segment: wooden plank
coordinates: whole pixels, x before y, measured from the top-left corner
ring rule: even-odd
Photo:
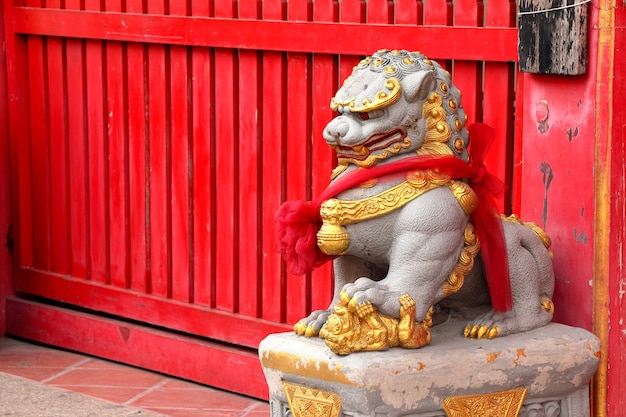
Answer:
[[[355,23],[345,19],[347,13],[358,13],[364,2],[341,1],[341,25],[326,22],[297,22],[269,20],[242,20],[222,18],[210,18],[83,12],[60,10],[42,10],[16,7],[13,24],[16,32],[27,34],[45,34],[57,36],[185,45],[295,52],[328,53],[343,53],[349,55],[370,55],[374,45],[403,45],[405,49],[420,50],[428,56],[443,59],[486,60],[512,62],[517,61],[517,31],[514,27],[484,28],[453,26],[448,27],[401,25],[378,25]],[[426,42],[425,39],[439,39],[439,42]],[[356,9],[346,6],[355,3]]]
[[[165,45],[148,45],[148,99],[149,113],[148,120],[149,138],[148,159],[149,169],[148,173],[149,189],[148,193],[149,217],[148,225],[150,290],[152,294],[167,297],[171,296],[170,252],[171,226],[169,212],[169,182],[168,173],[170,161],[169,148],[170,133],[168,129],[168,93],[167,69],[169,62]],[[147,12],[153,14],[158,15],[165,12],[164,3],[149,2]]]
[[[393,23],[394,17],[394,5],[393,1],[387,0],[367,0],[367,22],[371,24],[388,24]],[[390,49],[401,49],[396,47],[396,45],[381,45],[382,47]]]
[[[70,220],[70,230],[71,276],[82,278],[87,278],[89,261],[88,252],[87,178],[88,173],[87,168],[86,94],[85,53],[84,42],[77,39],[66,39],[66,62],[74,65],[66,65],[67,114],[73,116],[67,118],[68,140],[68,169],[71,174],[69,178],[69,205],[68,212]],[[66,0],[65,4],[66,8],[80,8],[80,0]]]
[[[238,68],[234,51],[226,48],[217,48],[215,52],[216,84],[216,95],[220,98],[216,102],[215,146],[216,156],[215,186],[219,188],[219,193],[216,199],[216,257],[219,261],[215,265],[217,299],[215,307],[235,313],[238,309],[238,271],[237,251],[239,239],[239,225],[236,219],[239,203],[239,196],[237,186],[236,160],[238,151],[236,146],[239,142],[238,99],[235,89],[238,82],[237,78]],[[218,2],[215,6],[215,16],[230,18],[235,16],[236,12],[233,2]]]
[[[146,115],[149,110],[146,95],[148,90],[147,79],[147,46],[136,43],[130,43],[126,45],[127,77],[128,129],[128,158],[129,166],[128,175],[129,205],[128,209],[129,221],[129,260],[130,288],[142,292],[148,292],[150,287],[147,265],[148,254],[147,241],[147,197],[148,193],[147,172],[148,168],[147,159],[148,133]],[[130,13],[143,13],[143,5],[141,0],[126,0],[126,10]]]
[[[401,24],[420,25],[423,21],[423,2],[420,0],[396,0],[395,3],[396,12],[395,15],[395,24]]]
[[[32,222],[33,230],[32,247],[34,258],[34,265],[40,268],[47,269],[50,264],[50,185],[48,115],[48,88],[46,73],[47,59],[44,55],[44,40],[40,37],[29,37],[28,42],[29,70],[28,74],[30,93],[30,113],[32,153],[32,191],[33,215]]]
[[[256,348],[262,339],[271,333],[281,332],[290,330],[289,326],[239,314],[235,314],[188,303],[146,294],[98,283],[31,269],[22,269],[15,281],[15,289],[22,292],[116,316],[132,320],[155,325],[160,327],[235,344]]]
[[[338,87],[338,63],[337,58],[326,54],[313,54],[313,69],[312,78],[313,82],[312,101],[312,143],[311,147],[312,159],[312,197],[315,198],[321,194],[328,185],[335,158],[331,148],[326,144],[322,133],[325,126],[333,117],[333,113],[330,107],[330,101]],[[329,262],[312,272],[311,277],[310,310],[326,309],[330,303],[333,291],[332,270],[332,263]],[[319,0],[314,3],[313,17],[314,21],[338,21],[338,4],[332,0]]]
[[[452,80],[455,86],[461,91],[462,95],[461,103],[468,117],[466,126],[482,120],[482,73],[483,61],[477,61],[455,60],[453,66],[453,76]],[[471,26],[478,26],[482,25],[484,16],[483,3],[476,0],[459,0],[455,2],[454,11],[454,20],[456,25]]]
[[[214,268],[215,262],[215,217],[214,213],[215,201],[214,171],[215,167],[214,160],[215,156],[214,141],[214,64],[211,50],[207,48],[193,48],[191,61],[192,81],[192,151],[193,165],[192,180],[193,226],[192,230],[194,255],[193,259],[194,295],[194,302],[203,305],[214,306],[216,297]],[[206,15],[210,13],[209,2],[198,0],[193,0],[191,14]]]
[[[87,100],[87,126],[88,206],[87,212],[89,220],[89,278],[98,282],[108,282],[107,258],[109,237],[107,221],[108,206],[106,192],[107,159],[106,138],[107,128],[105,124],[106,117],[105,76],[106,66],[104,60],[104,43],[99,40],[87,40],[85,49]],[[98,10],[100,5],[94,1],[84,5],[87,9]]]
[[[191,274],[191,256],[193,247],[190,232],[191,215],[190,206],[190,171],[191,143],[189,136],[190,113],[188,96],[191,92],[191,81],[189,71],[190,50],[183,46],[171,46],[170,51],[170,66],[171,103],[168,111],[171,117],[171,228],[172,297],[178,300],[191,302],[193,298],[193,278]],[[188,15],[186,2],[170,2],[170,13],[177,15]]]
[[[50,267],[52,271],[60,273],[70,273],[69,225],[68,164],[68,123],[66,99],[66,92],[67,84],[65,76],[65,64],[64,60],[65,46],[63,41],[59,38],[49,38],[47,42],[47,68],[49,103],[49,118],[50,198]],[[60,2],[50,2],[49,6],[60,6]]]
[[[262,62],[260,53],[255,51],[241,50],[238,54],[239,69],[238,88],[239,139],[237,160],[239,204],[237,211],[237,220],[239,224],[238,255],[239,271],[238,304],[240,313],[255,317],[261,317],[262,290],[261,273],[261,232],[262,164],[262,138],[261,124],[263,108],[262,85]],[[260,3],[256,0],[240,0],[239,5],[239,19],[254,19],[260,17]]]
[[[32,266],[34,258],[32,244],[33,237],[32,214],[31,150],[30,135],[31,137],[28,77],[23,75],[28,73],[29,64],[28,59],[28,42],[26,37],[13,35],[7,30],[6,45],[7,94],[9,99],[7,102],[9,118],[12,122],[8,124],[11,155],[11,165],[13,172],[11,176],[11,213],[13,222],[13,231],[15,238],[14,265],[19,266]],[[5,11],[5,19],[12,19],[13,9],[8,6]]]
[[[68,273],[70,269],[68,199],[68,163],[66,87],[64,55],[65,51],[64,42],[58,38],[51,38],[46,40],[47,71],[49,108],[50,176],[50,235],[50,267],[53,271],[61,273]],[[52,0],[45,3],[48,8],[60,8],[61,4],[60,0]]]
[[[365,11],[365,2],[362,0],[345,0],[340,3],[339,18],[342,26],[351,24],[352,23],[364,23],[366,18]],[[343,48],[341,47],[339,61],[339,82],[341,85],[352,72],[353,67],[359,62],[359,56],[350,56],[351,54]],[[381,45],[385,42],[382,40],[376,41],[378,42],[368,44],[370,49],[373,47],[370,45]],[[371,55],[374,51],[369,49],[362,54],[365,55]],[[323,52],[321,51],[313,51],[316,52]]]
[[[452,24],[452,2],[448,0],[428,0],[425,5],[424,12],[424,25],[429,25],[434,26],[439,25],[444,26],[448,26]],[[438,53],[437,55],[431,55],[434,57],[439,57]],[[465,37],[465,39],[473,39],[471,38]]]
[[[513,158],[512,183],[511,186],[511,212],[519,216],[522,208],[522,191],[524,167],[524,118],[522,112],[515,112],[514,117]],[[524,92],[524,86],[525,76],[518,71],[516,75],[516,92]],[[519,109],[525,108],[525,95],[521,93],[516,93],[515,98],[515,107]]]
[[[104,46],[106,57],[106,83],[107,163],[107,169],[108,177],[106,183],[108,190],[108,202],[109,242],[108,249],[109,279],[111,284],[124,288],[130,287],[129,262],[128,257],[129,243],[127,217],[128,219],[127,206],[127,171],[128,167],[127,154],[127,115],[125,83],[126,72],[125,53],[123,46],[120,42],[107,42]],[[122,0],[105,0],[106,10],[112,12],[122,12]]]
[[[584,74],[587,70],[588,52],[588,45],[589,7],[588,2],[583,2],[535,0],[522,0],[519,5],[518,20],[519,39],[518,48],[520,68],[522,72],[549,74],[572,75]]]
[[[12,335],[47,344],[81,352],[106,359],[116,361],[186,379],[262,399],[268,399],[267,387],[256,351],[226,346],[198,339],[160,331],[117,320],[103,318],[37,303],[12,298],[7,300],[8,317],[7,332]]]
[[[284,101],[280,105],[287,107],[287,118],[286,123],[288,135],[285,145],[287,154],[286,163],[286,200],[311,200],[311,194],[311,129],[311,75],[310,60],[307,54],[293,52],[287,55],[286,92],[292,100]],[[300,275],[294,275],[288,269],[286,279],[287,312],[286,319],[288,323],[294,323],[305,316],[310,310],[310,291],[311,279],[310,274]],[[292,21],[305,21],[310,20],[308,5],[306,0],[290,1],[287,18]],[[291,105],[294,99],[298,101],[299,105]]]
[[[495,140],[485,158],[485,162],[489,170],[496,175],[510,187],[512,173],[513,119],[514,89],[513,80],[513,66],[507,63],[495,62],[486,62],[484,73],[484,94],[483,121],[495,128],[496,132]],[[513,25],[512,12],[516,4],[507,0],[495,0],[487,2],[486,19],[486,25],[498,27]],[[510,213],[511,207],[511,196],[510,189],[498,203],[500,211],[506,214]]]
[[[269,51],[263,53],[263,91],[264,105],[262,113],[262,122],[263,142],[262,146],[263,164],[263,195],[262,199],[263,251],[262,279],[263,285],[263,318],[275,321],[284,321],[286,314],[286,302],[285,285],[286,270],[280,255],[275,251],[274,227],[274,216],[284,198],[283,189],[283,178],[285,174],[285,161],[282,156],[287,136],[284,127],[286,123],[286,114],[284,82],[285,76],[285,65],[284,54]],[[265,0],[262,18],[278,20],[284,18],[283,4],[281,0]]]

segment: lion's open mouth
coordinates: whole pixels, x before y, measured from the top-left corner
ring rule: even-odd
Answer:
[[[402,142],[406,136],[406,130],[399,128],[385,133],[378,133],[371,136],[364,142],[358,145],[352,146],[339,146],[337,149],[337,154],[338,158],[343,158],[361,161],[365,160],[370,155],[374,152],[387,149],[391,146],[396,143]]]

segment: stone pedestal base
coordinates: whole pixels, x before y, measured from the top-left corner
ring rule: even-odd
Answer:
[[[272,417],[343,417],[425,417],[446,416],[443,403],[446,398],[468,396],[473,397],[453,399],[457,409],[447,412],[451,416],[479,416],[578,417],[589,416],[588,384],[599,362],[600,340],[585,330],[552,323],[542,328],[520,334],[489,340],[464,339],[462,333],[466,321],[450,320],[432,328],[432,345],[413,350],[397,348],[382,352],[366,352],[340,356],[331,352],[321,339],[301,337],[291,333],[270,335],[260,344],[259,353],[269,387]],[[516,389],[521,392],[526,390],[521,411],[514,410],[506,396],[494,393]],[[298,410],[290,411],[290,405]]]

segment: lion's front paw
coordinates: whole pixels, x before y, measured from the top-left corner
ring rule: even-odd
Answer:
[[[295,333],[301,336],[312,337],[318,336],[321,329],[324,324],[327,320],[331,313],[330,310],[317,310],[312,313],[307,317],[300,320],[294,325],[294,329]]]

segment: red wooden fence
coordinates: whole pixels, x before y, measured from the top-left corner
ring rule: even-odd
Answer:
[[[254,351],[266,333],[283,331],[313,309],[326,308],[332,292],[329,265],[306,276],[291,276],[273,249],[273,215],[284,199],[310,198],[325,189],[334,160],[321,137],[322,128],[333,116],[328,104],[339,84],[361,57],[381,48],[418,50],[447,66],[462,94],[470,122],[483,121],[497,128],[498,143],[488,162],[510,184],[514,157],[513,124],[516,41],[513,1],[441,0],[341,0],[142,1],[138,0],[28,0],[5,3],[9,98],[14,229],[16,238],[15,288],[19,296],[10,300],[9,333],[114,359],[260,397],[268,395]],[[513,205],[519,205],[519,196],[512,194]]]

